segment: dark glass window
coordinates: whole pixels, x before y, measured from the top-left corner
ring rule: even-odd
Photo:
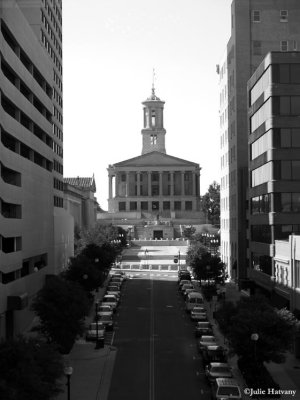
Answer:
[[[148,210],[148,202],[146,201],[142,201],[141,204],[141,210],[146,211]]]
[[[126,202],[119,202],[119,211],[125,211],[126,209]]]
[[[269,225],[252,225],[251,228],[251,233],[252,241],[266,243],[271,243],[271,226]]]

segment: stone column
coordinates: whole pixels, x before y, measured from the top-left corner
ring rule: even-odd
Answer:
[[[137,196],[140,196],[140,176],[141,172],[136,172],[137,179],[136,183],[137,181],[136,185],[137,183]]]
[[[159,196],[162,196],[163,194],[163,179],[161,178],[163,178],[162,174],[163,176],[163,172],[161,171],[159,171]]]
[[[151,185],[151,176],[152,172],[150,171],[148,171],[148,196],[152,196]]]
[[[112,199],[112,175],[110,171],[109,174],[109,199]]]
[[[193,170],[192,175],[192,195],[195,196],[196,194],[196,174]]]
[[[129,195],[129,171],[126,171],[126,197],[130,196]]]
[[[185,195],[184,184],[184,171],[181,171],[181,195],[185,196],[183,195]]]
[[[174,196],[174,172],[172,171],[171,170],[170,175],[171,181],[170,179],[171,185],[170,185],[171,187],[170,196]]]
[[[119,174],[117,171],[115,174],[115,197],[118,197],[119,193],[118,191],[119,185]]]

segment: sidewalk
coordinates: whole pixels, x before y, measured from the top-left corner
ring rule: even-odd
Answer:
[[[75,343],[69,355],[65,356],[65,364],[73,368],[73,372],[70,379],[70,396],[72,400],[106,400],[108,396],[110,383],[115,359],[117,351],[115,347],[106,345],[102,348],[95,350],[95,342],[86,342],[84,338],[79,338]],[[67,397],[67,378],[63,377],[61,381],[63,392],[58,395],[54,400],[65,400]],[[92,305],[90,312],[85,321],[87,325],[93,321],[94,313],[94,308]],[[101,300],[105,292],[105,284],[95,295],[95,302],[97,299]]]
[[[286,391],[296,391],[296,394],[286,392],[281,395],[281,398],[285,400],[294,399],[300,399],[300,359],[297,359],[293,353],[286,353],[286,362],[281,364],[269,363],[265,363],[265,365],[275,382],[279,384],[281,390]],[[228,282],[226,285],[226,291],[225,300],[234,302],[238,301],[241,297],[247,295],[243,292],[239,291],[236,284],[232,282]],[[210,305],[210,302],[205,302],[208,308],[211,312],[211,321],[213,322],[214,332],[215,336],[220,340],[217,341],[225,347],[227,347],[226,340],[224,344],[224,337],[219,330],[216,322],[212,318],[212,314],[214,305]],[[229,359],[229,362],[233,369],[234,376],[235,376],[244,390],[246,386],[242,376],[237,366],[237,357],[235,356]],[[244,398],[249,400],[250,396],[245,396]]]

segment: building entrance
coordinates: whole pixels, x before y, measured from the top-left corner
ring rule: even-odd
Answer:
[[[163,230],[154,230],[153,233],[153,239],[163,239]]]

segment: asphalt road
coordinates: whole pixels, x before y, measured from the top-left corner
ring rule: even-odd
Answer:
[[[127,281],[123,289],[122,302],[117,311],[116,320],[117,325],[114,340],[114,345],[118,349],[109,393],[108,400],[173,400],[182,399],[197,400],[201,399],[205,400],[210,398],[210,390],[204,378],[202,365],[196,349],[196,340],[194,336],[194,324],[190,320],[184,309],[184,303],[181,295],[178,291],[176,274],[171,277],[152,272],[148,272]]]

